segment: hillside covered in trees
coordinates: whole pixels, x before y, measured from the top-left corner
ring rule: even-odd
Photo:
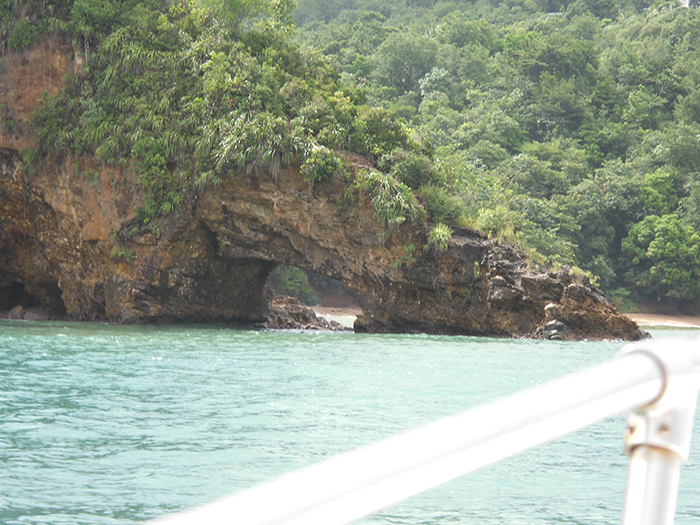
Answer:
[[[271,0],[177,1],[3,0],[0,9],[0,46],[20,54],[42,39],[69,39],[83,60],[79,73],[69,76],[65,90],[47,96],[30,123],[16,121],[5,103],[1,109],[4,132],[36,132],[37,145],[21,152],[28,172],[51,158],[73,157],[78,167],[86,156],[133,171],[144,196],[134,219],[117,230],[114,257],[130,259],[129,239],[146,231],[156,236],[203,187],[214,187],[233,170],[248,172],[264,169],[273,175],[286,165],[297,164],[309,185],[332,178],[346,180],[348,204],[359,191],[368,194],[388,236],[401,223],[426,220],[432,225],[428,239],[436,249],[446,245],[454,227],[475,228],[521,247],[535,263],[575,266],[590,274],[617,302],[635,302],[688,311],[700,305],[700,26],[696,9],[665,3],[576,0],[570,3],[517,0],[498,2],[339,0]],[[369,168],[350,176],[348,153],[365,159]],[[87,164],[82,169],[86,178],[98,176]],[[408,245],[404,263],[414,257]]]
[[[526,247],[534,259],[577,266],[597,277],[600,286],[620,302],[639,301],[688,311],[700,304],[700,21],[697,10],[671,2],[588,0],[537,2],[526,0],[460,2],[423,0],[396,2],[364,0],[300,0],[295,15],[302,41],[319,48],[347,84],[364,87],[371,105],[389,109],[403,118],[426,150],[421,154],[399,152],[377,157],[378,167],[415,190],[436,222],[472,226]]]

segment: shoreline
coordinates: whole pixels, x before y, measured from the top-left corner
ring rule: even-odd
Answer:
[[[637,323],[641,328],[648,327],[694,328],[700,328],[700,316],[667,315],[661,314],[631,313],[621,313]],[[335,319],[342,318],[348,322],[351,318],[352,320],[362,313],[361,309],[356,307],[329,307],[315,306],[311,307],[318,316]]]
[[[637,323],[641,328],[646,327],[662,327],[685,328],[700,328],[700,316],[667,315],[659,314],[629,313],[622,313]]]
[[[334,321],[347,328],[353,328],[355,320],[362,312],[361,308],[353,307],[330,307],[314,306],[310,308],[314,311],[317,317],[321,317],[328,321]]]
[[[313,306],[309,308],[311,308],[317,315],[326,317],[324,316],[356,317],[362,313],[361,309],[357,307],[333,307]]]
[[[659,328],[663,327],[672,328],[696,328],[700,329],[700,316],[671,315],[640,313],[629,313],[621,312],[621,314],[636,322],[640,328]],[[315,306],[306,308],[311,308],[317,316],[323,317],[327,320],[334,320],[341,323],[345,326],[352,327],[356,317],[362,313],[361,309],[357,307],[332,307]],[[48,316],[36,315],[32,315],[21,320],[31,320],[36,321],[51,320],[72,321],[68,319],[52,319]],[[12,320],[14,316],[8,315],[0,315],[0,319],[7,319]],[[7,314],[10,312],[2,312]]]

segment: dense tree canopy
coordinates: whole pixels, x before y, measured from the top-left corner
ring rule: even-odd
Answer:
[[[696,11],[673,3],[619,2],[612,0],[473,2],[422,1],[388,2],[349,0],[321,8],[321,0],[299,0],[296,16],[302,41],[313,43],[330,59],[345,81],[365,86],[370,104],[393,110],[406,119],[416,139],[429,146],[433,154],[418,178],[413,171],[389,171],[424,197],[433,220],[476,227],[525,246],[535,258],[576,265],[592,274],[609,291],[626,289],[638,301],[661,301],[661,305],[700,304],[699,291],[689,284],[698,255],[692,250],[695,228],[700,227],[700,77],[700,19]],[[358,46],[358,25],[366,25],[374,46]],[[660,239],[671,236],[665,249],[643,243],[653,230]],[[632,246],[646,254],[632,256]]]
[[[647,294],[656,294],[659,301],[664,295],[693,302],[700,291],[700,237],[693,227],[685,224],[674,214],[660,216],[650,215],[632,227],[627,237],[622,241],[623,260],[630,267],[625,277]]]

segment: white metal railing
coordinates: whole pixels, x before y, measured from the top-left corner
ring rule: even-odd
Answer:
[[[466,411],[345,454],[196,509],[154,521],[153,525],[233,524],[240,525],[338,525],[347,523],[472,471],[609,417],[631,410],[625,437],[625,449],[630,458],[622,521],[623,525],[669,525],[673,523],[680,466],[687,459],[700,380],[700,340],[675,340],[669,343],[648,341],[626,347],[616,359],[520,393]]]

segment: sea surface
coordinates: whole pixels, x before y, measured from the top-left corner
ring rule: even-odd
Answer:
[[[370,335],[349,333],[256,331],[206,326],[115,326],[92,323],[2,321],[0,325],[0,524],[121,524],[140,523],[221,497],[364,444],[612,358],[623,344],[614,342],[563,342],[414,335]],[[362,520],[362,524],[616,524],[620,520],[627,461],[622,451],[624,416],[619,416],[469,475]],[[700,520],[700,424],[696,421],[691,460],[683,467],[676,524],[697,524]],[[656,338],[699,337],[698,330],[654,330]]]

